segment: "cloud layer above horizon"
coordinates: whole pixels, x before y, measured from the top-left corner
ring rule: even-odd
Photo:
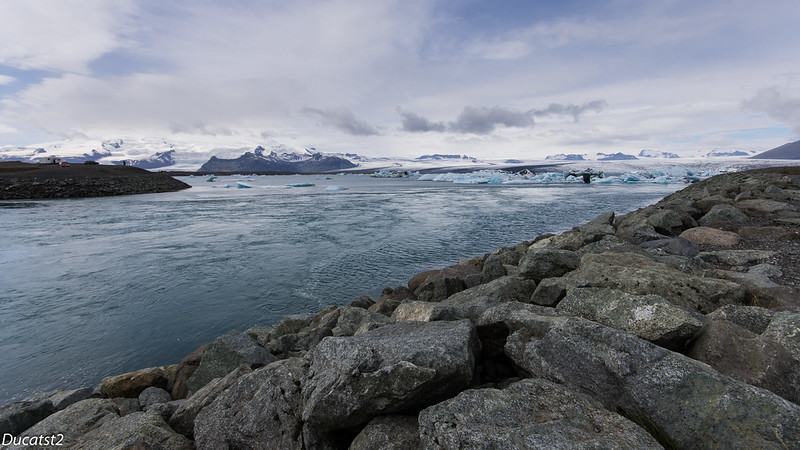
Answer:
[[[715,148],[766,149],[800,137],[800,65],[793,56],[800,44],[795,22],[800,15],[800,1],[766,0],[757,4],[738,0],[661,0],[551,1],[336,0],[293,2],[273,0],[211,0],[163,2],[152,0],[5,0],[0,7],[0,145],[30,145],[62,139],[112,139],[124,136],[181,140],[209,146],[276,144],[374,156],[454,153],[485,157],[532,157],[555,153],[636,152],[645,148],[676,152]]]

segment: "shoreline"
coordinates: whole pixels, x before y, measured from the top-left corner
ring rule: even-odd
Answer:
[[[96,387],[39,396],[3,407],[0,425],[17,423],[12,435],[64,433],[69,444],[136,438],[173,448],[240,446],[370,448],[394,436],[411,447],[483,442],[508,443],[541,435],[573,445],[603,442],[638,447],[739,444],[759,447],[800,444],[800,342],[789,330],[800,325],[800,191],[800,167],[783,167],[721,175],[693,184],[652,205],[618,217],[610,212],[560,235],[547,235],[412,277],[406,286],[385,289],[378,300],[361,296],[348,306],[331,307],[316,314],[289,316],[274,326],[233,331],[200,348],[175,365],[146,369],[105,379]],[[559,432],[534,426],[518,398],[535,394],[540,414],[550,414]],[[481,426],[481,416],[496,414],[508,423],[502,432]],[[108,427],[82,424],[80,417],[101,409]],[[716,428],[704,429],[691,422],[693,417],[712,417]],[[595,435],[583,433],[580,423],[595,423]],[[774,435],[760,429],[762,423],[775,426]],[[723,394],[728,406],[711,407],[721,400]],[[485,411],[486,401],[497,408]],[[125,423],[128,431],[114,431]]]
[[[0,162],[0,200],[11,200],[53,198],[75,198],[141,194],[150,193],[171,192],[189,188],[190,186],[168,175],[150,172],[146,170],[128,166],[94,165],[75,164],[63,167],[53,164],[42,165],[17,162]]]

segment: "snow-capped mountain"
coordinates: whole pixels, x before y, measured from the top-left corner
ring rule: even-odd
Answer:
[[[267,153],[263,147],[259,146],[252,152],[246,152],[237,158],[229,159],[224,159],[213,156],[204,164],[200,168],[199,172],[266,172],[289,173],[314,173],[335,171],[354,168],[358,166],[346,158],[319,153],[314,149],[306,149],[301,153],[282,150],[278,152],[274,150]]]
[[[622,153],[622,152],[611,154],[597,153],[599,161],[613,161],[630,160],[634,160],[638,159],[636,156]]]
[[[647,158],[679,158],[681,157],[677,154],[669,152],[658,151],[649,149],[644,149],[639,152],[638,157]]]
[[[562,153],[558,154],[545,156],[545,160],[568,161],[581,161],[585,160],[584,156],[580,154],[565,154]]]

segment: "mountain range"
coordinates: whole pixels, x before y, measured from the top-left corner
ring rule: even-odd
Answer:
[[[800,141],[797,141],[788,143],[775,148],[752,157],[754,159],[777,159],[800,160]]]
[[[253,152],[245,152],[241,157],[230,159],[224,159],[213,156],[204,164],[200,167],[199,171],[207,173],[220,172],[265,172],[288,173],[315,173],[341,170],[353,168],[358,166],[346,158],[333,155],[326,155],[311,149],[306,149],[304,153],[285,152],[279,153],[275,151],[265,154],[265,149],[259,145]]]

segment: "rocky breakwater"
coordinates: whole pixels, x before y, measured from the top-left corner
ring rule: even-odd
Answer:
[[[565,233],[546,236],[412,277],[407,286],[385,289],[378,300],[361,296],[346,306],[333,306],[316,314],[288,316],[274,326],[231,332],[196,350],[177,365],[152,368],[108,378],[94,389],[45,394],[3,408],[0,431],[16,436],[63,436],[64,443],[79,448],[277,448],[342,449],[403,448],[800,448],[800,270],[800,170],[726,174],[697,183],[646,208],[618,217],[611,211]]]
[[[87,197],[169,192],[189,188],[190,186],[168,175],[150,172],[136,167],[109,165],[90,165],[76,164],[66,167],[55,165],[44,165],[13,162],[0,162],[0,200],[17,199],[52,198]]]

